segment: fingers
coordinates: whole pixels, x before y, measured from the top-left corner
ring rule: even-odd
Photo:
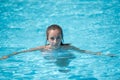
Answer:
[[[1,60],[2,60],[15,55],[19,53],[17,52],[15,52],[6,56],[4,56],[1,58],[0,59]]]
[[[0,59],[1,60],[8,58],[8,56],[4,56],[1,58]]]
[[[107,54],[107,56],[114,57],[116,57],[116,55],[112,54]]]

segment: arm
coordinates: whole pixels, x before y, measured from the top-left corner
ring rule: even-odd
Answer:
[[[70,46],[72,50],[78,51],[78,52],[90,54],[97,55],[101,55],[106,56],[115,57],[116,55],[110,53],[108,54],[104,54],[101,52],[94,52],[86,50],[82,50],[74,46]]]
[[[1,58],[0,59],[1,60],[8,58],[17,54],[29,52],[40,50],[44,49],[42,48],[44,47],[35,47],[37,48],[32,48],[30,49],[17,52],[11,53],[13,54],[9,54],[5,56],[4,56]]]
[[[74,46],[71,46],[71,49],[81,53],[84,53],[96,55],[101,55],[101,52],[94,52],[86,50],[82,50]]]

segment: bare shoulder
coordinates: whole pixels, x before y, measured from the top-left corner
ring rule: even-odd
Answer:
[[[42,49],[46,46],[37,46],[39,47],[34,47],[37,49]]]
[[[82,50],[77,47],[76,47],[72,45],[64,45],[64,47],[63,45],[64,49],[68,49],[78,51],[85,52],[85,50]]]
[[[34,51],[35,50],[44,51],[49,49],[49,46],[45,45],[47,46],[39,46],[31,49]]]
[[[72,45],[68,44],[65,44],[61,46],[63,47],[61,48],[66,49],[72,49]]]
[[[41,50],[45,49],[45,46],[39,46],[31,49],[35,50]]]

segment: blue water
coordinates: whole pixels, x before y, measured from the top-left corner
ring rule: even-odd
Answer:
[[[0,80],[57,80],[110,80],[120,80],[120,37],[119,39],[120,33],[120,4],[119,0],[58,0],[21,0],[0,0],[0,57],[9,54],[13,52],[31,48],[36,46],[45,45],[45,31],[47,27],[52,24],[58,24],[63,27],[64,35],[64,43],[70,43],[75,46],[82,49],[94,51],[100,51],[104,53],[104,54],[108,53],[112,53],[118,56],[117,57],[99,56],[92,55],[79,53],[71,51],[75,56],[75,58],[70,60],[68,66],[63,68],[54,63],[55,60],[49,60],[45,59],[41,56],[41,52],[38,51],[29,53],[25,53],[13,56],[8,59],[0,61]]]

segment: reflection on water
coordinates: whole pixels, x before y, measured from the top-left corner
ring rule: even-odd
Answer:
[[[73,54],[69,51],[61,50],[62,49],[50,52],[43,52],[43,54],[44,58],[48,60],[52,60],[56,62],[54,62],[57,66],[62,67],[67,67],[71,61],[71,60],[75,58],[75,55]]]
[[[70,71],[70,68],[68,68],[70,63],[74,58],[75,60],[75,56],[72,52],[71,54],[71,51],[67,51],[59,49],[59,50],[52,51],[44,52],[42,53],[44,58],[44,59],[49,60],[46,62],[50,63],[54,63],[56,67],[57,65],[59,68],[59,70],[57,71],[64,72],[65,73]]]

